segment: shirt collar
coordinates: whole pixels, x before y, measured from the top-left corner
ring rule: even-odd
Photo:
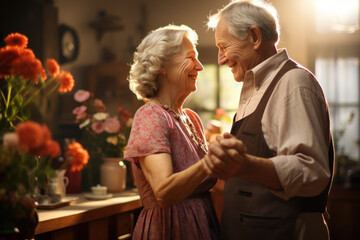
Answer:
[[[252,84],[247,83],[246,85],[251,85],[255,88],[258,89],[269,76],[280,67],[283,62],[289,59],[286,49],[280,49],[277,54],[274,55],[265,60],[247,72],[246,72],[244,84],[249,81],[253,82],[252,83]]]

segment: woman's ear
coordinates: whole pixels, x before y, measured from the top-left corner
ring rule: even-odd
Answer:
[[[166,76],[166,71],[165,67],[161,67],[160,71],[162,75]]]
[[[249,30],[249,34],[254,45],[254,49],[257,50],[260,48],[262,41],[262,35],[260,29],[256,26],[251,26]]]

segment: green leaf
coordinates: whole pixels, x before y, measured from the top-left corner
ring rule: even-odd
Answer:
[[[23,99],[21,95],[16,95],[13,100],[15,105],[16,105],[18,109],[22,109],[21,108],[23,104]]]
[[[9,119],[13,118],[16,114],[18,109],[17,108],[16,106],[10,105],[7,110],[6,116],[7,115]]]
[[[30,118],[30,114],[31,114],[29,110],[30,109],[24,108],[22,108],[21,111],[21,115],[24,121],[29,119]]]

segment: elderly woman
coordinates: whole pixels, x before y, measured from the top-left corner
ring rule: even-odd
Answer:
[[[197,34],[191,29],[184,25],[178,26],[170,25],[154,31],[144,38],[134,55],[134,61],[131,67],[129,79],[131,89],[139,99],[146,102],[135,114],[131,132],[125,155],[125,159],[132,162],[134,176],[144,208],[140,214],[134,232],[133,239],[218,239],[219,233],[218,222],[209,191],[216,184],[216,179],[208,178],[202,166],[203,157],[207,154],[207,146],[201,121],[196,113],[189,109],[183,109],[183,104],[190,93],[196,91],[196,82],[198,74],[203,68],[198,59],[198,55],[195,45],[197,41]]]

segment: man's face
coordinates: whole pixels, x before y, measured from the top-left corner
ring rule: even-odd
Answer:
[[[253,43],[252,38],[248,37],[244,40],[240,40],[232,35],[228,30],[226,21],[222,18],[221,18],[215,30],[215,37],[216,45],[219,49],[218,56],[218,61],[219,65],[227,65],[231,70],[234,76],[234,79],[238,82],[243,82],[246,72],[256,66],[255,61],[256,52],[255,52]]]

